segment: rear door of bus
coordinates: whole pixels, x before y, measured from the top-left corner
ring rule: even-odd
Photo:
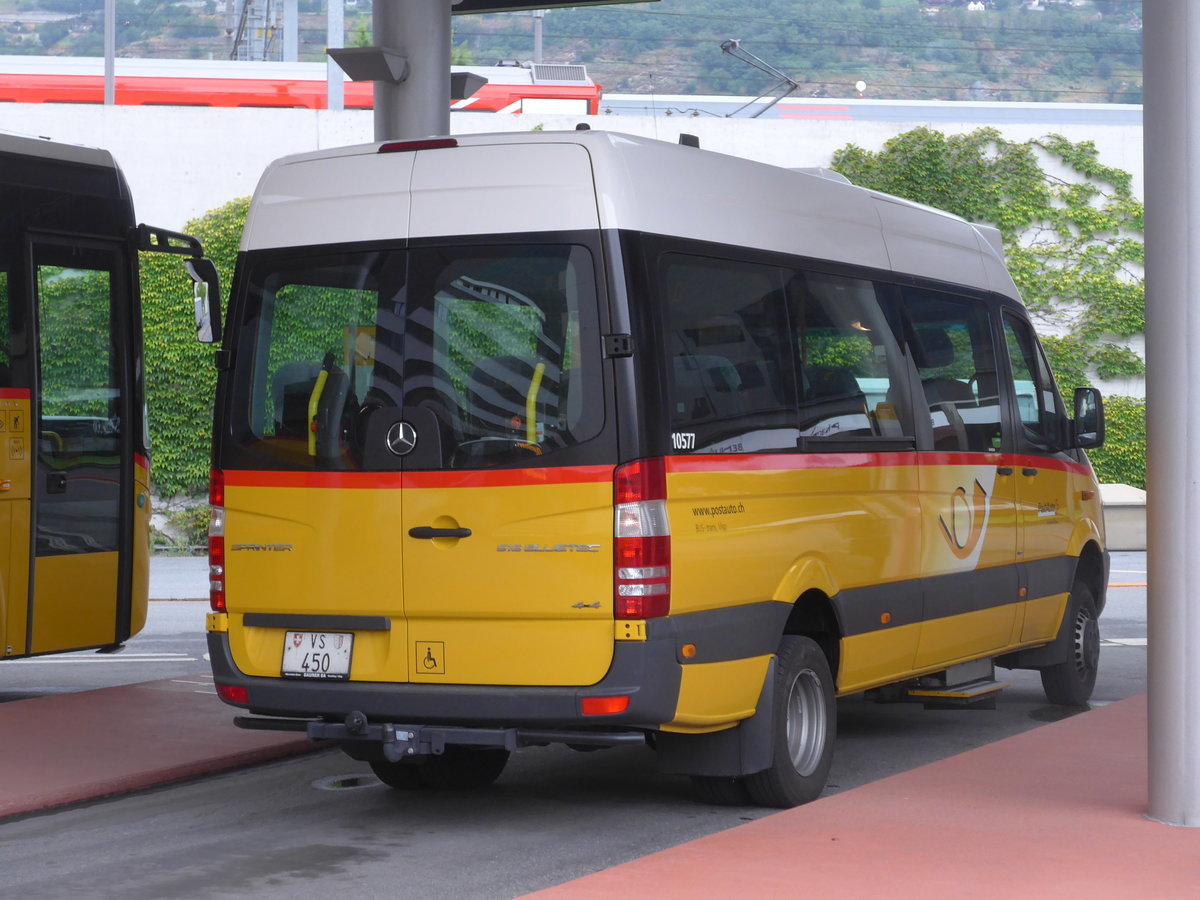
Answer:
[[[456,245],[438,241],[413,245],[410,255],[403,408],[409,411],[417,443],[404,465],[404,586],[412,681],[474,684],[555,685],[596,683],[608,671],[613,652],[612,457],[605,436],[607,394],[602,366],[597,287],[598,260],[581,235],[578,242],[558,236],[553,241],[528,238]]]
[[[131,631],[129,550],[131,545],[133,456],[126,424],[131,421],[128,303],[129,269],[127,247],[116,242],[45,236],[28,241],[25,296],[9,295],[6,319],[9,328],[0,416],[2,439],[0,481],[11,542],[6,646],[16,655],[92,647],[122,641]]]

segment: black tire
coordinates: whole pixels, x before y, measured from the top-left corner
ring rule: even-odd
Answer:
[[[429,757],[427,762],[419,766],[421,776],[429,787],[439,790],[478,789],[492,784],[502,772],[509,758],[509,751],[496,748],[480,748],[452,745],[446,747],[443,754]]]
[[[374,774],[385,784],[395,789],[406,790],[426,789],[429,785],[423,777],[422,772],[425,764],[408,762],[391,762],[385,759],[373,759],[368,761]]]
[[[790,808],[816,799],[824,789],[831,764],[836,728],[836,712],[833,677],[827,658],[818,644],[810,638],[799,636],[784,636],[777,655],[774,689],[773,729],[773,764],[769,769],[745,777],[745,784],[751,798],[757,805],[780,808]]]
[[[752,806],[753,802],[746,786],[744,778],[725,776],[710,776],[690,775],[695,794],[702,802],[723,806]]]
[[[1049,702],[1058,705],[1077,707],[1085,706],[1092,695],[1097,677],[1099,656],[1099,631],[1094,598],[1091,590],[1084,582],[1077,582],[1072,589],[1062,628],[1069,631],[1070,656],[1063,662],[1040,669],[1044,692]]]

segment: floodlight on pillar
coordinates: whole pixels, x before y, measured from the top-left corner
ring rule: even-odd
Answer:
[[[399,51],[382,47],[368,47],[364,48],[329,48],[327,52],[352,81],[369,81],[395,85],[403,82],[408,78],[409,70],[407,57]]]
[[[450,76],[450,100],[461,100],[471,97],[481,88],[488,83],[486,78],[471,72],[452,72]]]

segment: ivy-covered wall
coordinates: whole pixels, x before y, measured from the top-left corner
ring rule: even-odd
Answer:
[[[1068,400],[1075,387],[1145,374],[1144,360],[1127,343],[1144,331],[1144,209],[1131,192],[1131,174],[1100,163],[1095,145],[1088,141],[1074,143],[1057,134],[1021,142],[1008,141],[992,127],[950,137],[929,128],[917,128],[890,139],[878,153],[849,145],[835,152],[831,166],[855,183],[950,211],[970,221],[995,225],[1003,236],[1008,268],[1037,325],[1060,387]],[[1145,400],[1114,395],[1106,398],[1109,444],[1090,455],[1101,481],[1145,487]]]
[[[166,499],[177,495],[203,496],[208,485],[216,373],[213,361],[214,348],[196,342],[191,282],[184,270],[180,257],[146,253],[140,259],[142,287],[146,388],[152,456],[152,472],[155,493]],[[217,264],[223,292],[227,297],[249,200],[244,198],[226,204],[187,224],[185,231],[201,239],[207,255]]]

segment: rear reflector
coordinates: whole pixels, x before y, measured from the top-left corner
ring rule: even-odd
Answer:
[[[628,709],[630,697],[626,696],[613,696],[611,697],[586,697],[581,699],[581,711],[584,716],[612,715],[623,713]]]
[[[235,686],[216,684],[218,698],[227,703],[244,706],[248,706],[249,704],[247,687]]]
[[[422,150],[454,148],[458,146],[456,138],[440,138],[409,141],[388,142],[381,145],[378,149],[378,153],[411,152]]]
[[[614,616],[618,619],[644,619],[666,616],[670,610],[670,572],[671,556],[670,533],[666,507],[665,459],[653,457],[619,466],[614,475],[615,520],[614,525]]]

